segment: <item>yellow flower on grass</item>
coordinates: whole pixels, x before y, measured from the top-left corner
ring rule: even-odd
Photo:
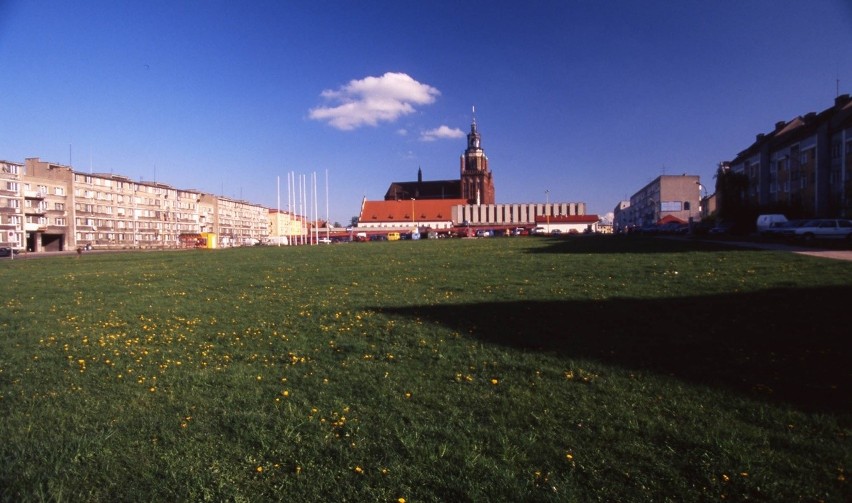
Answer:
[[[257,473],[263,473],[263,468],[262,466],[258,466],[258,467],[254,469]]]
[[[499,384],[499,380],[496,378],[492,378],[490,381],[492,385],[496,385]]]
[[[363,468],[357,465],[354,468],[355,473],[359,474],[363,474]]]

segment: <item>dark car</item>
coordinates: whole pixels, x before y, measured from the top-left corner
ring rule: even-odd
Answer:
[[[9,248],[3,247],[1,248],[0,249],[0,257],[11,257],[13,252],[16,256],[17,255],[19,254],[19,250],[15,249],[15,250]]]

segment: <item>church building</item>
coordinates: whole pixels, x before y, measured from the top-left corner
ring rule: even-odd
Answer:
[[[475,229],[489,229],[516,230],[520,227],[528,230],[539,229],[541,233],[595,231],[598,219],[596,215],[585,215],[585,203],[536,203],[496,204],[493,176],[481,143],[481,136],[474,116],[467,138],[467,146],[460,159],[460,178],[453,180],[425,181],[419,168],[416,181],[391,183],[382,201],[363,200],[357,226],[360,231],[376,234],[391,231],[404,231],[415,229],[445,232],[455,229],[462,229],[469,234]]]
[[[495,192],[492,174],[488,167],[488,160],[481,145],[481,136],[477,129],[476,121],[474,116],[468,138],[467,147],[460,159],[460,179],[456,180],[423,181],[422,170],[418,169],[417,181],[403,182],[391,182],[383,200],[394,201],[414,199],[421,200],[448,199],[463,199],[469,204],[495,204]]]

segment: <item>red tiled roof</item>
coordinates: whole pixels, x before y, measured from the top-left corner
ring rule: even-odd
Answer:
[[[598,215],[553,215],[549,217],[549,222],[552,224],[557,223],[580,224],[589,224],[598,222],[600,219]],[[538,215],[534,218],[536,223],[544,223],[548,222],[548,217],[544,215]]]
[[[658,224],[664,224],[673,222],[681,224],[688,223],[684,220],[679,218],[674,216],[675,215],[668,214],[670,215],[666,215],[657,221]]]
[[[468,204],[465,199],[449,199],[409,200],[379,201],[365,201],[359,218],[360,222],[398,222],[403,223],[415,221],[451,221],[451,210],[453,206]]]

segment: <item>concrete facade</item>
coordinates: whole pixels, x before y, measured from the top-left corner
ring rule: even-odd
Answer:
[[[585,215],[585,203],[528,203],[516,204],[460,205],[452,207],[452,221],[455,226],[470,225],[476,226],[485,225],[514,225],[523,226],[536,224],[538,218],[569,216]]]
[[[699,221],[701,217],[700,206],[700,180],[698,176],[682,174],[684,175],[661,175],[631,196],[628,206],[618,211],[618,220],[624,229],[632,227],[642,227],[656,224],[665,218],[669,219],[674,218],[684,223],[692,221]]]
[[[833,106],[819,113],[810,113],[777,123],[772,131],[756,135],[755,141],[732,161],[723,163],[724,168],[746,176],[748,180],[746,202],[755,208],[775,212],[788,213],[788,217],[852,217],[852,98],[847,94],[836,98]]]
[[[21,192],[22,188],[21,177],[24,165],[13,162],[0,160],[0,247],[18,249],[23,248],[24,238],[24,221]]]
[[[32,252],[69,250],[84,247],[99,249],[145,248],[180,248],[188,242],[185,238],[207,233],[217,236],[217,247],[253,244],[266,238],[269,231],[269,209],[258,205],[192,190],[179,189],[157,182],[135,182],[124,176],[75,172],[69,166],[28,158],[19,168],[19,181],[12,182],[13,173],[4,173],[0,183],[7,191],[0,190],[0,225],[14,225],[13,217],[20,208],[21,238],[18,244]],[[11,197],[14,182],[19,189],[19,195]]]

